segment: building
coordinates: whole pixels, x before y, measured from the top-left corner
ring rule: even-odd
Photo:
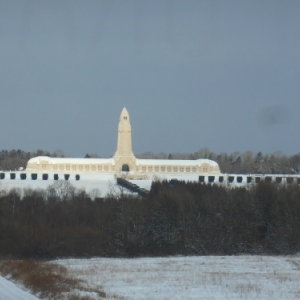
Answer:
[[[115,155],[111,158],[105,159],[101,158],[97,159],[87,158],[54,158],[41,156],[30,159],[27,164],[26,171],[35,172],[66,173],[107,173],[125,177],[128,179],[150,179],[155,175],[174,174],[175,178],[177,174],[219,174],[220,170],[218,164],[214,161],[206,159],[190,160],[167,160],[145,159],[140,159],[136,158],[132,150],[132,136],[129,112],[124,108],[121,113],[118,129],[117,148]]]
[[[260,182],[272,182],[278,184],[300,184],[300,175],[291,174],[287,175],[279,174],[221,174],[218,164],[214,161],[206,159],[190,160],[175,160],[141,159],[136,158],[132,150],[132,140],[130,118],[127,110],[124,108],[121,113],[118,129],[117,149],[113,157],[105,159],[101,158],[97,159],[87,158],[54,158],[43,156],[33,158],[28,161],[26,170],[18,171],[0,171],[0,190],[5,189],[18,188],[23,189],[32,188],[45,189],[59,181],[70,181],[75,188],[84,189],[88,192],[95,195],[95,191],[99,191],[102,196],[112,193],[116,193],[121,192],[120,186],[127,188],[132,192],[137,192],[141,195],[147,194],[151,187],[153,180],[178,180],[198,182],[204,184],[218,185],[228,187],[249,187]]]

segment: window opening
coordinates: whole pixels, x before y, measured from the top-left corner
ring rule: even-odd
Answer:
[[[201,175],[200,177],[199,175],[199,182],[203,183],[205,180],[205,176]]]
[[[267,183],[271,183],[272,181],[272,177],[271,176],[267,176],[266,178],[265,176],[265,182]]]
[[[234,181],[234,176],[229,176],[229,180],[228,178],[230,184],[231,183]]]
[[[129,172],[129,166],[126,164],[125,163],[122,167],[122,172]]]
[[[209,183],[213,183],[215,179],[215,176],[209,176],[208,179]]]
[[[240,183],[242,183],[243,179],[243,177],[242,176],[238,176],[237,178],[237,182]]]

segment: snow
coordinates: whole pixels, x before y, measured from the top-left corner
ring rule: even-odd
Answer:
[[[62,259],[49,262],[62,265],[67,268],[69,276],[83,281],[82,285],[84,289],[75,292],[83,297],[88,296],[94,299],[98,299],[95,290],[105,291],[108,299],[156,299],[160,300],[165,299],[262,299],[266,300],[281,299],[292,300],[300,298],[300,288],[299,284],[300,272],[300,256],[249,256],[212,256],[140,258],[131,259],[109,258],[74,259]],[[0,300],[36,300],[38,299],[6,279],[0,276]]]
[[[115,299],[119,296],[123,299],[230,299],[300,299],[300,293],[299,279],[300,275],[300,256],[287,257],[253,256],[200,256],[198,257],[178,257],[123,259],[103,258],[81,259],[66,259],[53,261],[66,267],[71,275],[86,282],[84,286],[91,288],[103,290],[108,294],[108,299]]]
[[[122,173],[115,174],[111,173],[85,172],[76,173],[72,172],[62,173],[64,172],[46,172],[48,175],[48,180],[43,180],[43,176],[44,172],[41,171],[32,173],[37,175],[37,180],[31,180],[32,172],[25,170],[26,171],[2,172],[5,178],[0,180],[0,190],[5,189],[9,190],[13,188],[18,188],[22,189],[26,188],[39,189],[45,189],[50,185],[58,181],[54,179],[54,174],[58,175],[59,180],[65,180],[65,173],[70,176],[68,180],[75,188],[84,189],[88,193],[98,194],[97,196],[105,197],[107,194],[112,193],[116,195],[120,193],[120,188],[117,184],[116,180],[116,176],[122,176]],[[255,182],[258,176],[263,182],[266,177],[270,177],[274,183],[279,177],[284,185],[287,183],[287,178],[293,179],[294,183],[300,184],[300,175],[284,175],[280,174],[276,175],[268,174],[220,174],[206,173],[202,175],[205,183],[216,184],[221,186],[230,187],[252,186]],[[147,179],[139,180],[128,180],[145,189],[150,190],[152,181],[171,180],[173,179],[180,180],[187,182],[199,182],[199,173],[189,172],[191,173],[156,173],[147,172]],[[10,179],[11,174],[15,174],[15,179]],[[251,177],[251,183],[246,182],[248,177]],[[22,180],[21,175],[26,175],[26,179]],[[76,180],[76,175],[80,175],[80,180]],[[232,182],[229,182],[229,177],[233,178]],[[219,183],[221,176],[223,182]],[[94,192],[98,189],[98,193]]]
[[[27,164],[41,164],[42,162],[46,162],[50,164],[74,164],[78,165],[83,164],[90,164],[88,165],[95,164],[114,164],[114,159],[112,158],[56,158],[45,156],[39,156],[30,159]],[[30,171],[30,168],[26,168],[26,170]]]
[[[106,164],[115,165],[115,158],[56,158],[44,156],[40,156],[32,158],[28,161],[28,164],[39,164],[47,162],[49,164],[76,164],[74,165],[87,164],[91,165],[94,164],[96,165],[101,164]],[[187,160],[178,160],[156,159],[136,159],[136,165],[150,165],[157,166],[161,165],[166,166],[197,166],[201,165],[205,163],[211,166],[219,166],[215,161],[207,159]],[[30,168],[25,169],[30,171]]]
[[[137,166],[138,165],[146,165],[161,166],[159,165],[166,166],[199,166],[205,163],[211,166],[218,166],[218,165],[215,161],[207,159],[187,160],[178,160],[156,159],[136,159]]]
[[[88,173],[80,174],[80,180],[75,180],[75,174],[71,173],[69,181],[75,188],[81,189],[85,189],[89,193],[98,190],[98,195],[103,197],[110,193],[118,193],[120,189],[113,174],[100,173]],[[9,190],[13,188],[17,188],[22,189],[26,188],[39,189],[47,189],[47,187],[58,181],[53,180],[54,173],[48,172],[49,178],[48,180],[42,180],[42,173],[37,173],[38,177],[37,180],[30,180],[31,173],[27,173],[27,180],[20,180],[20,172],[14,172],[16,175],[16,179],[14,180],[9,179],[7,175],[5,179],[0,181],[0,188],[3,189]],[[58,173],[60,180],[64,180],[64,173]]]
[[[6,279],[0,276],[0,300],[38,300],[38,298],[25,291],[18,287],[13,283]]]

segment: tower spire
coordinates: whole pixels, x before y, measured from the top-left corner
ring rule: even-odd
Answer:
[[[118,133],[117,150],[115,154],[115,156],[128,156],[133,155],[132,148],[131,127],[129,114],[126,108],[124,107],[121,113],[120,118],[118,129]]]
[[[118,133],[117,148],[116,152],[114,156],[115,162],[117,169],[121,169],[122,170],[124,165],[128,165],[128,169],[132,169],[133,165],[134,164],[131,163],[135,161],[135,157],[132,151],[132,146],[131,127],[129,114],[126,108],[124,107],[121,113],[118,128]]]

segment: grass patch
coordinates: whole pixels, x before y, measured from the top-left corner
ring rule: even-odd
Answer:
[[[3,276],[8,278],[15,282],[21,283],[34,294],[43,299],[74,299],[78,300],[101,299],[106,298],[107,294],[103,291],[94,289],[89,289],[83,286],[81,281],[70,277],[67,274],[67,270],[65,267],[55,264],[50,264],[44,261],[22,260],[2,260],[0,263],[0,272]]]

